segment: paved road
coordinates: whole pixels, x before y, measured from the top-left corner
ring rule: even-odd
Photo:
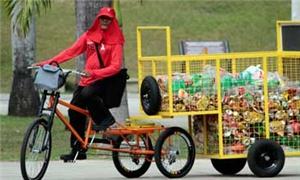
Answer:
[[[60,161],[51,161],[45,176],[44,179],[47,180],[85,180],[108,179],[124,179],[124,177],[120,175],[114,166],[112,160],[87,160],[85,161],[79,161],[74,164],[70,163],[64,163]],[[247,166],[236,176],[223,176],[216,172],[212,166],[209,160],[206,159],[196,160],[196,161],[192,169],[188,175],[183,178],[186,179],[201,179],[205,180],[210,179],[216,180],[217,179],[227,180],[236,179],[261,179],[254,176]],[[287,158],[285,165],[283,169],[276,179],[295,180],[300,180],[300,158]],[[18,162],[0,162],[0,180],[18,180],[22,179]],[[159,171],[153,162],[150,168],[141,178],[144,179],[163,179],[164,177]]]

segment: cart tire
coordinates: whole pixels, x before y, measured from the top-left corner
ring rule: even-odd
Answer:
[[[179,178],[185,176],[191,169],[194,163],[195,157],[195,146],[193,141],[189,133],[183,129],[178,127],[171,127],[162,132],[157,141],[155,148],[155,161],[158,168],[162,174],[169,178]],[[177,162],[179,162],[178,165],[183,167],[177,167]]]
[[[51,133],[48,129],[48,123],[44,118],[39,118],[31,123],[27,129],[22,144],[20,156],[20,160],[21,172],[24,180],[38,180],[42,179],[47,169],[50,159],[52,143],[51,138]]]
[[[285,155],[283,150],[280,145],[270,140],[258,140],[251,146],[248,152],[248,156],[247,159],[249,167],[254,174],[259,177],[273,177],[279,174],[283,167],[285,162]]]
[[[246,163],[246,158],[241,158],[239,159],[211,159],[212,164],[215,169],[219,172],[224,175],[233,175],[241,171],[244,167]]]
[[[113,162],[115,166],[119,173],[128,178],[137,178],[141,176],[148,170],[150,166],[152,161],[153,155],[135,155],[127,153],[123,153],[115,151],[114,152],[113,150],[112,155]],[[140,135],[141,140],[139,141],[143,141],[143,144],[145,144],[145,150],[153,150],[153,148],[152,143],[150,138],[144,135]],[[124,149],[128,149],[130,148],[127,143],[122,144],[122,142],[124,142],[122,137],[120,136],[117,141],[114,145],[114,148],[118,149],[122,148]],[[134,166],[136,166],[136,168],[134,169],[130,169]],[[130,158],[124,161],[123,159],[127,158],[126,157]],[[127,167],[128,164],[132,165],[130,166],[132,167]],[[131,135],[127,135],[129,136],[125,136],[126,138]],[[134,145],[131,147],[135,147]]]
[[[146,76],[143,80],[141,86],[141,91],[140,98],[142,107],[144,111],[147,115],[154,115],[158,113],[160,109],[161,103],[161,97],[159,88],[158,84],[155,79],[151,76]]]

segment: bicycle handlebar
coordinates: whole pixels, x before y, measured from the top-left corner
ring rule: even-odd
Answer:
[[[76,70],[69,69],[65,69],[61,68],[62,70],[65,74],[69,74],[70,73],[79,75],[83,76],[87,76],[88,75],[84,72]],[[36,69],[40,68],[40,66],[28,66],[27,69]]]
[[[79,71],[70,69],[62,69],[64,73],[71,73],[83,76],[87,76],[88,75],[84,72]]]

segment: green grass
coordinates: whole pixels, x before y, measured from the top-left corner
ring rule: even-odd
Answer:
[[[19,160],[20,156],[20,150],[24,135],[28,126],[35,118],[26,118],[6,116],[0,116],[1,137],[0,142],[1,147],[0,152],[0,161],[6,160],[10,161],[14,161]],[[65,130],[64,126],[59,122],[55,120],[52,133],[52,152],[51,159],[58,159],[60,154],[65,153],[69,151],[69,132]]]
[[[7,116],[0,116],[0,161],[18,161],[20,158],[20,151],[23,140],[24,135],[27,129],[30,124],[35,118],[30,118]],[[69,142],[70,132],[66,130],[64,125],[60,121],[60,120],[56,118],[52,129],[52,145],[51,160],[58,160],[61,154],[67,153],[70,151],[70,147]],[[93,159],[106,158],[110,156],[111,152],[107,151],[101,151],[90,149],[87,154],[88,154],[88,159]]]
[[[137,77],[136,48],[136,26],[143,26],[155,25],[164,26],[170,26],[172,34],[172,52],[178,55],[178,43],[182,40],[228,40],[229,42],[231,51],[237,52],[246,51],[253,51],[276,50],[276,45],[275,24],[276,20],[290,20],[290,1],[284,0],[187,0],[183,1],[179,0],[143,0],[141,5],[140,0],[121,0],[121,7],[123,18],[123,30],[126,38],[125,53],[125,61],[131,77]],[[36,56],[38,60],[50,58],[61,50],[71,45],[75,38],[75,18],[74,1],[70,0],[54,0],[51,9],[41,16],[37,18],[37,49]],[[0,92],[9,92],[11,84],[12,69],[11,60],[10,35],[9,22],[7,16],[1,10],[1,58],[0,62],[1,80]],[[146,34],[143,45],[143,53],[146,55],[163,54],[164,46],[164,38],[162,34],[153,33],[151,34]],[[75,67],[75,61],[70,61],[64,66],[71,67]]]

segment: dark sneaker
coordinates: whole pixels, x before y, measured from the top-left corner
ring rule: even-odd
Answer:
[[[63,160],[65,161],[63,162],[69,162],[74,160],[79,160],[83,160],[87,158],[86,153],[84,152],[73,150],[68,154],[65,154],[60,156],[60,159]],[[76,158],[76,159],[75,158],[75,157],[77,153],[78,151],[78,154]]]
[[[94,124],[92,128],[93,130],[98,131],[103,131],[107,129],[109,127],[115,123],[115,119],[112,117],[108,117],[110,118],[107,118],[101,121],[100,124]]]

